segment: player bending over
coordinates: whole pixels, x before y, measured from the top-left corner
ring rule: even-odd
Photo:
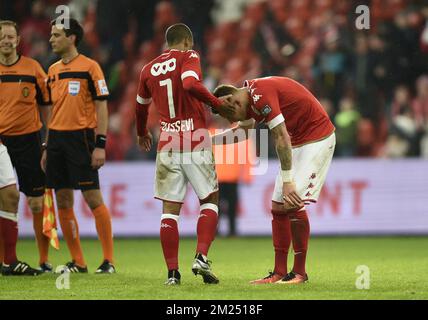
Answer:
[[[214,137],[216,143],[225,143],[233,140],[223,138],[233,134],[238,128],[248,129],[253,128],[255,122],[266,123],[273,137],[281,168],[276,180],[272,201],[272,235],[275,254],[275,264],[274,271],[264,278],[252,281],[251,284],[279,283],[284,284],[302,283],[308,280],[305,267],[310,228],[305,206],[311,202],[316,202],[325,179],[333,156],[335,145],[334,127],[319,101],[304,87],[292,79],[281,77],[267,77],[246,81],[243,88],[237,88],[230,85],[221,85],[215,89],[214,95],[218,97],[233,95],[227,99],[234,104],[236,111],[233,116],[221,115],[227,118],[232,122],[239,121],[239,125]],[[294,253],[294,265],[290,273],[287,269],[287,260],[289,248],[292,242]]]

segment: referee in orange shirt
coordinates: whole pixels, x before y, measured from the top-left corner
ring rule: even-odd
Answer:
[[[110,213],[105,205],[100,191],[98,171],[105,163],[105,147],[108,117],[107,100],[109,94],[102,70],[97,62],[79,53],[77,47],[83,36],[83,29],[76,19],[66,19],[62,25],[52,21],[50,42],[54,53],[59,55],[61,59],[50,67],[48,73],[48,85],[51,94],[52,108],[47,141],[41,164],[46,171],[48,187],[55,189],[58,212],[61,228],[72,258],[65,266],[64,272],[81,273],[88,272],[80,244],[78,224],[73,209],[73,189],[80,189],[95,218],[96,229],[103,249],[104,260],[95,273],[115,273],[113,262],[113,239]]]
[[[52,272],[52,267],[48,261],[49,240],[43,233],[43,197],[45,189],[45,176],[40,167],[40,161],[42,153],[41,142],[41,133],[42,123],[40,119],[40,113],[45,123],[48,117],[50,101],[46,83],[48,77],[38,62],[30,58],[17,54],[17,48],[20,39],[17,24],[12,21],[5,20],[0,22],[0,131],[0,139],[6,147],[12,163],[16,171],[19,184],[19,190],[26,195],[28,204],[33,214],[33,225],[39,251],[39,261],[40,269],[44,272]]]

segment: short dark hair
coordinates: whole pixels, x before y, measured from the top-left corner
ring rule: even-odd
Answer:
[[[18,36],[19,34],[19,29],[17,23],[13,21],[9,20],[0,20],[0,28],[1,30],[2,26],[13,26],[15,29]]]
[[[171,25],[166,31],[165,36],[168,46],[171,46],[176,44],[179,43],[185,39],[189,39],[193,40],[193,35],[189,27],[186,25],[182,23],[176,23],[178,24]]]
[[[65,19],[58,21],[56,19],[51,22],[52,27],[53,26],[57,26],[57,22],[64,26],[64,31],[66,36],[68,37],[74,34],[76,38],[75,42],[75,46],[77,47],[81,41],[84,33],[83,28],[76,19],[72,18],[68,18],[70,19]],[[65,28],[66,22],[68,22],[69,28]]]
[[[213,92],[213,95],[217,97],[220,97],[236,93],[238,90],[239,89],[232,85],[230,85],[223,84],[216,87]]]

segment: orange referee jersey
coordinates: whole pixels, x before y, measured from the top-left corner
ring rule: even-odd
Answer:
[[[49,94],[47,88],[47,76],[38,62],[33,59],[19,55],[18,61],[12,65],[7,65],[0,64],[0,135],[19,135],[31,133],[39,130],[42,126],[38,109],[38,105],[45,105],[49,104]]]
[[[52,111],[49,125],[49,129],[61,131],[71,131],[89,128],[95,128],[97,125],[96,109],[94,101],[107,99],[109,94],[102,70],[97,62],[81,54],[65,65],[61,60],[55,63],[49,68],[48,75],[48,86],[50,90],[52,103]]]

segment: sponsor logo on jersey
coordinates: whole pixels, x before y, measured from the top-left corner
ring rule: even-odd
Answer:
[[[255,94],[253,95],[253,99],[255,103],[258,102],[258,101],[262,96],[263,95]]]
[[[193,58],[191,57],[195,58],[199,58],[197,54],[194,52],[192,52],[189,57],[189,58]]]
[[[68,91],[72,96],[76,96],[80,91],[80,82],[78,81],[69,81],[68,86]]]
[[[29,96],[30,90],[28,87],[24,87],[22,90],[22,93],[23,97],[27,98]]]
[[[269,105],[265,105],[261,110],[262,111],[260,111],[262,115],[266,117],[272,110],[270,106]]]
[[[151,74],[156,77],[157,76],[162,75],[160,74],[165,75],[166,73],[174,71],[176,68],[176,60],[177,59],[173,58],[160,63],[156,63],[152,65],[151,70]]]
[[[162,121],[161,120],[160,126],[161,124],[161,130],[165,132],[182,132],[193,131],[194,129],[194,123],[193,118],[189,118],[189,119],[180,120],[170,123]]]

